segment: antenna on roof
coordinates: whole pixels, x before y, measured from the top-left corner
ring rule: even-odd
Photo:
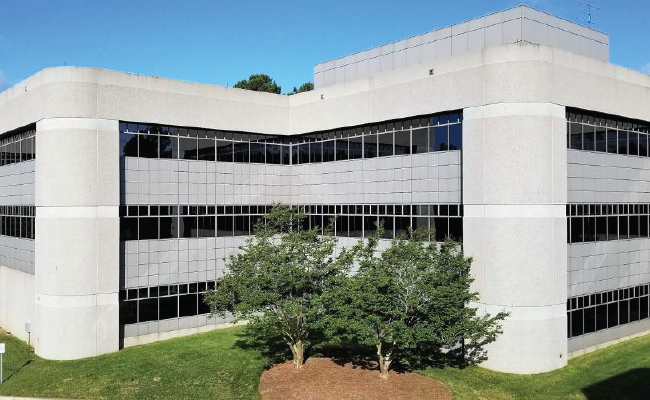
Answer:
[[[587,27],[591,28],[595,23],[593,19],[593,15],[595,10],[603,10],[596,6],[589,0],[581,1],[583,0],[574,0],[578,3],[584,6],[586,8],[581,12],[585,15],[584,18],[576,18],[585,23]]]

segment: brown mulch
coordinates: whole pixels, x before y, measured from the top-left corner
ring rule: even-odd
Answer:
[[[342,366],[327,358],[309,358],[301,370],[296,370],[291,361],[276,365],[263,373],[260,380],[259,391],[263,400],[307,399],[314,400],[352,399],[359,400],[371,399],[412,400],[437,399],[444,400],[451,399],[452,395],[450,390],[440,382],[414,373],[398,373],[391,370],[389,380],[381,379],[375,365],[371,365],[372,369],[353,365],[349,363]]]

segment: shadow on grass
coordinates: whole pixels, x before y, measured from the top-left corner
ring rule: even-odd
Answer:
[[[610,399],[627,400],[646,399],[650,398],[650,369],[646,368],[633,369],[586,387],[581,390],[587,399],[591,400]]]
[[[9,381],[12,377],[18,373],[25,367],[34,361],[33,359],[29,359],[19,368],[4,379],[2,383]]]
[[[330,342],[321,337],[315,337],[311,340],[317,344],[305,346],[305,361],[311,357],[320,358],[330,358],[337,364],[341,366],[349,364],[356,368],[367,370],[378,370],[376,350],[370,346],[363,346],[350,342]],[[287,344],[283,341],[281,336],[275,335],[251,325],[246,325],[242,331],[236,334],[237,338],[233,347],[248,350],[253,350],[260,353],[259,359],[264,359],[268,361],[267,367],[293,359]],[[398,373],[425,369],[430,367],[435,368],[453,367],[461,369],[468,365],[459,351],[441,352],[432,348],[424,348],[412,352],[406,357],[401,357],[391,365],[391,370]]]

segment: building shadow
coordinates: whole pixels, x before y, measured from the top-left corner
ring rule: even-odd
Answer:
[[[612,399],[623,400],[650,399],[650,368],[636,368],[586,387],[581,390],[588,400]]]

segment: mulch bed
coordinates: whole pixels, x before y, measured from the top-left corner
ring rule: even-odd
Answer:
[[[381,379],[375,365],[370,365],[372,369],[351,364],[340,365],[327,358],[309,358],[301,370],[296,370],[291,361],[276,365],[263,373],[260,380],[259,391],[263,400],[307,399],[314,400],[352,399],[359,400],[391,399],[398,400],[451,399],[452,395],[450,390],[440,382],[414,373],[398,373],[391,370],[389,380]]]

